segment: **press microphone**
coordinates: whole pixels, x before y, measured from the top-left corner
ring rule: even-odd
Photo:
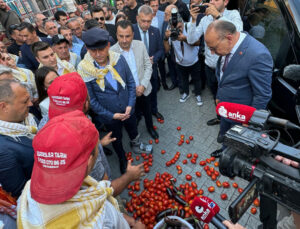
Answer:
[[[201,196],[203,197],[195,197],[191,205],[191,208],[193,212],[197,219],[205,223],[211,223],[216,227],[219,229],[227,229],[227,227],[221,222],[225,220],[225,218],[219,214],[220,209],[218,205],[212,200],[205,196]]]
[[[225,102],[221,102],[217,105],[216,110],[217,114],[223,117],[233,121],[238,122],[242,124],[252,124],[260,126],[264,126],[267,123],[279,126],[284,128],[291,129],[295,129],[300,130],[300,127],[287,120],[271,116],[269,112],[264,110],[256,110],[256,108],[249,106],[241,104]]]

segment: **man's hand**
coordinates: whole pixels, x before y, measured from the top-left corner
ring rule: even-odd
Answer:
[[[124,119],[125,118],[125,114],[117,113],[116,112],[113,116],[113,119],[120,120]]]
[[[145,87],[142,85],[140,85],[136,87],[136,94],[138,97],[143,95],[144,91],[145,91]]]
[[[279,155],[278,154],[275,158],[276,160],[282,162],[284,164],[297,168],[299,168],[300,166],[298,162],[290,160],[290,159],[283,157]]]
[[[165,33],[165,38],[168,38],[168,40],[171,34],[171,31],[170,30],[166,30]]]
[[[177,40],[180,41],[187,42],[187,37],[181,33],[178,35],[178,36]]]
[[[204,5],[208,5],[208,7],[205,12],[206,15],[210,15],[213,16],[214,19],[220,15],[220,13],[214,5],[209,3],[205,3]]]
[[[103,137],[100,141],[101,145],[104,146],[108,145],[112,142],[116,140],[116,138],[111,138],[112,132],[109,132],[108,134]]]
[[[136,222],[132,228],[135,229],[146,229],[146,226],[139,220],[140,221],[136,221]]]
[[[191,4],[191,6],[190,12],[192,19],[192,23],[195,23],[198,15],[199,13],[199,9],[200,8],[196,7],[193,8]]]
[[[139,180],[142,176],[146,175],[145,174],[143,166],[143,163],[140,164],[136,166],[131,164],[131,160],[129,160],[128,163],[126,173],[131,180],[132,178],[132,181]]]
[[[134,226],[136,223],[135,219],[132,217],[126,214],[123,214],[123,216],[131,228],[134,227]]]
[[[228,229],[245,229],[245,228],[238,224],[234,224],[230,222],[227,220],[226,220],[222,222]]]
[[[153,64],[153,61],[154,57],[152,55],[150,58],[149,56],[151,64]]]

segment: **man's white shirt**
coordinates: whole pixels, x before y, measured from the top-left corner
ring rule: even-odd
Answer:
[[[209,15],[202,18],[198,26],[196,28],[196,23],[189,22],[188,25],[188,31],[187,40],[189,44],[193,44],[199,40],[202,35],[204,35],[210,23],[214,22],[214,18],[210,15]],[[225,20],[231,22],[235,25],[238,32],[242,31],[243,29],[243,23],[240,16],[239,12],[236,10],[229,10],[225,9],[222,16],[219,20]],[[205,64],[209,66],[210,67],[215,69],[219,56],[215,54],[211,54],[211,52],[205,42]]]

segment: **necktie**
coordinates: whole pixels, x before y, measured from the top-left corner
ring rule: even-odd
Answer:
[[[143,31],[143,37],[144,43],[146,47],[148,53],[149,53],[149,49],[147,37],[147,32],[145,31]]]
[[[229,60],[229,56],[230,58],[231,53],[230,53],[226,55],[225,58],[224,64],[222,68],[222,72],[224,72],[227,67]]]

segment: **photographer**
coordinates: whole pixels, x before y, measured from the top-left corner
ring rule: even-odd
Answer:
[[[183,93],[179,101],[183,103],[189,98],[189,75],[191,75],[195,87],[195,91],[197,104],[200,107],[203,103],[200,95],[201,91],[201,77],[200,79],[201,66],[198,58],[199,46],[199,42],[194,43],[196,44],[191,45],[187,43],[187,26],[177,12],[177,8],[173,8],[172,13],[171,20],[169,26],[165,32],[164,43],[165,52],[169,52],[172,44],[174,50],[176,61],[177,68],[180,79],[182,83]]]

